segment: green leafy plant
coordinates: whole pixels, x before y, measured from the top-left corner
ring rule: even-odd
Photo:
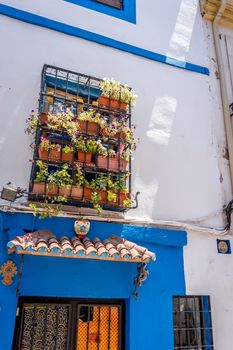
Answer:
[[[41,182],[45,182],[49,174],[48,172],[48,168],[47,164],[40,160],[39,159],[36,163],[37,166],[39,170],[36,172],[36,176],[34,182],[38,183]]]
[[[66,154],[73,153],[74,151],[74,146],[73,148],[72,144],[71,144],[64,146],[62,149],[62,151]]]
[[[123,206],[127,208],[131,208],[133,204],[134,201],[131,199],[128,198],[123,201]]]
[[[91,202],[93,205],[94,209],[96,209],[98,214],[101,214],[102,210],[102,207],[100,205],[100,195],[97,191],[93,191],[91,195]]]
[[[77,162],[76,164],[76,168],[75,179],[76,185],[81,187],[82,186],[84,185],[85,179],[82,169],[78,164]]]
[[[37,114],[33,111],[32,111],[29,118],[26,121],[26,125],[27,125],[25,129],[25,133],[33,135],[35,134],[39,124],[39,118]]]
[[[55,216],[59,215],[62,209],[62,203],[65,203],[67,198],[60,196],[56,198],[55,198],[57,202],[61,202],[55,205],[54,205],[49,202],[49,198],[45,200],[45,202],[37,204],[33,203],[30,203],[29,206],[33,211],[33,215],[35,216],[39,215],[39,219],[43,219],[47,217],[51,218]]]
[[[90,139],[90,140],[87,141],[86,146],[86,151],[92,153],[92,154],[96,154],[97,150],[97,145],[95,140]]]
[[[65,163],[60,169],[49,175],[48,179],[49,181],[49,183],[56,184],[60,187],[63,186],[69,187],[71,186],[73,181],[68,171],[69,167],[69,165]]]
[[[116,203],[117,198],[117,194],[114,192],[110,190],[108,190],[107,193],[107,198],[109,202],[113,202]]]

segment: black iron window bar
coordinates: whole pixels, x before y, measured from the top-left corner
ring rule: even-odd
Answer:
[[[211,315],[210,300],[208,296],[188,296],[184,297],[178,296],[173,298],[173,311],[174,333],[174,350],[214,350],[213,343]]]
[[[42,136],[45,136],[51,143],[60,145],[60,155],[59,159],[55,160],[51,157],[51,149],[48,150],[48,159],[43,159],[43,163],[47,164],[50,174],[61,168],[65,162],[62,157],[62,148],[70,143],[70,137],[62,130],[52,130],[43,122],[43,118],[49,113],[55,113],[62,110],[71,109],[76,119],[81,111],[87,111],[91,108],[97,112],[110,123],[113,118],[120,120],[123,116],[129,127],[131,127],[131,108],[130,103],[126,111],[122,111],[121,107],[113,109],[111,105],[105,106],[99,105],[98,100],[101,94],[100,85],[101,79],[74,72],[48,65],[44,65],[42,72],[41,85],[39,101],[39,125],[36,132],[34,153],[29,188],[29,200],[43,202],[45,199],[50,201],[52,196],[47,193],[48,180],[44,184],[44,195],[35,194],[33,190],[35,183],[35,179],[38,169],[37,160],[40,160],[39,153],[39,145]],[[68,171],[75,184],[75,178],[77,163],[82,170],[86,181],[90,182],[92,179],[96,180],[99,175],[104,174],[111,177],[115,181],[121,181],[126,174],[130,175],[125,182],[127,189],[127,198],[131,198],[131,156],[128,163],[127,169],[121,166],[120,148],[123,143],[126,150],[128,144],[121,137],[120,132],[117,138],[107,137],[100,134],[99,125],[96,134],[91,134],[88,132],[89,122],[86,122],[86,130],[79,134],[84,137],[85,141],[92,140],[103,142],[107,150],[113,149],[118,156],[115,162],[117,161],[117,169],[110,167],[110,157],[107,157],[106,166],[100,165],[98,156],[92,157],[91,162],[87,163],[86,154],[84,152],[84,162],[78,162],[74,152],[72,162],[68,163]],[[101,203],[102,208],[107,210],[122,211],[128,210],[122,204],[120,189],[118,189],[116,202],[107,201]],[[68,205],[75,205],[81,207],[93,207],[92,202],[85,197],[85,186],[81,197],[77,200],[69,196],[66,203]],[[61,194],[58,186],[54,195],[55,200]]]

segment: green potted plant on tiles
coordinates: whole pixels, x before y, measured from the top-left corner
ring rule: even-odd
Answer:
[[[100,83],[100,88],[102,93],[98,100],[99,106],[108,108],[113,109],[119,109],[124,111],[126,110],[129,103],[130,103],[132,107],[135,106],[137,97],[134,90],[130,89],[128,85],[127,84],[123,85],[119,82],[115,81],[112,77],[111,79],[108,78],[104,78]]]

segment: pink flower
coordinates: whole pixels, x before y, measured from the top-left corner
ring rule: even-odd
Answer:
[[[44,137],[42,135],[40,139],[41,141],[42,142],[46,142],[48,140]]]

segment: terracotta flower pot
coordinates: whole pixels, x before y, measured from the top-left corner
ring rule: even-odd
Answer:
[[[60,186],[59,189],[59,196],[63,196],[67,198],[69,198],[71,195],[71,186]]]
[[[78,125],[79,123],[81,133],[85,133],[91,135],[98,135],[99,133],[99,128],[98,124],[94,122],[78,120]]]
[[[42,160],[59,161],[60,159],[60,150],[54,149],[50,149],[50,152],[41,147],[40,146],[38,151],[39,155],[39,158]]]
[[[98,191],[100,196],[100,201],[102,204],[106,204],[107,202],[107,191],[105,190],[100,190]]]
[[[84,200],[86,200],[90,201],[91,200],[92,190],[90,187],[85,186],[84,189]]]
[[[41,124],[47,124],[48,120],[48,116],[46,112],[42,112],[40,116]]]
[[[78,151],[77,153],[77,157],[78,161],[83,162],[90,163],[91,161],[92,154],[90,152],[86,152]]]
[[[99,104],[99,106],[108,108],[113,109],[119,109],[125,111],[127,108],[128,103],[124,102],[114,99],[109,98],[105,96],[100,96],[98,100]]]
[[[72,151],[72,153],[68,153],[62,152],[62,161],[68,163],[72,163],[73,161],[74,155]]]
[[[96,159],[96,166],[102,169],[108,169],[111,171],[126,171],[127,166],[127,162],[124,160],[120,159],[120,165],[118,159],[114,158],[105,158],[102,156],[97,156]],[[109,159],[109,164],[108,162]]]
[[[108,201],[108,204],[116,206],[120,206],[123,207],[124,205],[123,206],[124,201],[128,199],[129,198],[128,195],[129,195],[128,192],[121,192],[118,194],[119,193],[115,193],[116,195],[116,202],[110,201]],[[118,202],[118,197],[119,199],[119,205]]]
[[[46,194],[49,196],[58,196],[58,186],[55,184],[47,184],[47,189]]]
[[[83,199],[83,187],[79,186],[73,186],[71,190],[71,198],[75,200],[79,200]]]
[[[40,195],[45,195],[46,193],[46,186],[45,182],[35,183],[34,181],[33,188],[33,194]]]

